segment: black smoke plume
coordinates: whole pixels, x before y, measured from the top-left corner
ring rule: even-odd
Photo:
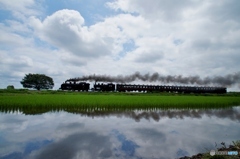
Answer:
[[[85,81],[106,82],[127,83],[129,83],[138,80],[150,82],[159,82],[165,84],[167,83],[186,84],[209,85],[222,86],[229,86],[240,83],[240,72],[234,74],[230,74],[223,76],[217,76],[201,78],[198,76],[191,76],[185,77],[181,75],[169,75],[165,76],[158,73],[157,72],[152,74],[141,74],[138,72],[135,73],[130,75],[123,76],[123,75],[114,76],[104,75],[94,75],[96,74],[75,78],[69,79],[66,81]]]

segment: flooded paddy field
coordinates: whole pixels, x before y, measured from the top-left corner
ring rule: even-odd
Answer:
[[[64,108],[54,109],[45,108],[32,110],[27,108],[21,110],[14,108],[7,109],[5,108],[0,110],[0,158],[4,159],[13,158],[19,158],[40,159],[44,158],[59,159],[63,158],[74,159],[80,158],[89,159],[105,158],[114,159],[130,158],[131,159],[168,159],[179,158],[185,156],[191,156],[200,153],[209,152],[222,146],[220,142],[224,142],[228,145],[235,141],[240,139],[240,107],[238,106],[224,108],[192,109],[187,109],[183,108],[179,109],[162,109],[158,108],[146,109],[105,109],[101,108],[89,109]]]

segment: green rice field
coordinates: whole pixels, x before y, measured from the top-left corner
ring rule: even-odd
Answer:
[[[10,108],[15,109],[15,108],[22,109],[26,108],[37,109],[45,109],[49,108],[54,109],[67,109],[71,108],[82,109],[148,109],[163,108],[161,109],[170,108],[180,108],[178,109],[187,108],[219,108],[223,107],[236,106],[240,105],[240,98],[239,94],[216,95],[208,94],[199,95],[195,94],[189,94],[185,95],[181,94],[159,93],[122,93],[112,92],[108,93],[100,92],[74,92],[52,91],[36,91],[20,90],[11,92],[0,90],[0,106],[1,110]]]

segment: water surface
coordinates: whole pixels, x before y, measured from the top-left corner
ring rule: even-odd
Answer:
[[[0,159],[20,158],[41,159],[46,158],[57,159],[75,159],[79,158],[90,159],[106,158],[113,159],[123,158],[138,159],[178,158],[184,156],[191,156],[200,152],[206,152],[221,146],[221,141],[229,145],[233,141],[240,139],[240,107],[235,107],[224,109],[186,110],[147,110],[109,111],[76,111],[72,113],[64,111],[52,112],[36,115],[26,115],[19,111],[4,113],[0,113]]]

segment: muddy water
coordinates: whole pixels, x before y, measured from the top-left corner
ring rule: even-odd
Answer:
[[[63,111],[53,112],[49,112],[38,115],[26,115],[21,112],[0,113],[0,158],[18,158],[55,159],[78,159],[95,159],[99,158],[120,159],[124,158],[139,159],[178,158],[184,156],[189,156],[221,147],[221,142],[225,142],[227,145],[236,140],[240,140],[240,107],[232,107],[234,108],[222,109],[194,110],[153,110],[115,111],[80,111],[71,113]]]

